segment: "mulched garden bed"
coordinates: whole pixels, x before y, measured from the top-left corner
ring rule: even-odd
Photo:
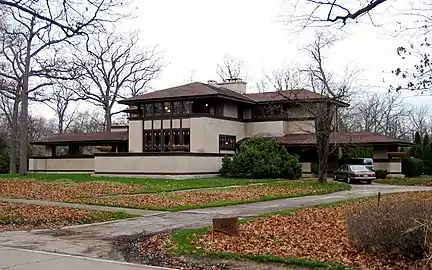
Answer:
[[[67,226],[99,222],[133,217],[135,216],[123,213],[102,212],[60,207],[44,206],[21,204],[0,202],[0,231],[25,230],[56,228]]]
[[[350,187],[342,183],[320,184],[315,181],[298,181],[290,181],[234,187],[230,188],[222,188],[202,190],[181,191],[131,196],[122,196],[107,198],[86,198],[79,202],[114,206],[142,208],[165,210],[180,210],[208,206],[216,206],[250,202],[274,199],[330,193],[347,189]]]
[[[282,259],[294,258],[317,262],[326,262],[364,269],[388,269],[396,270],[415,269],[415,264],[402,259],[389,258],[384,254],[370,254],[357,249],[349,240],[346,221],[348,213],[358,207],[371,203],[376,203],[376,200],[360,200],[333,206],[300,209],[294,212],[252,219],[240,225],[241,235],[236,237],[202,230],[188,233],[186,237],[179,239],[175,232],[172,238],[168,237],[159,242],[168,250],[173,249],[180,253],[211,254],[233,254],[241,256],[269,256]],[[404,200],[424,200],[432,202],[432,192],[411,192],[382,197],[382,201],[400,203]]]

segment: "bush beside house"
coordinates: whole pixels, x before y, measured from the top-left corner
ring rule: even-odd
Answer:
[[[272,139],[266,139],[258,136],[249,139],[242,143],[240,147],[239,152],[232,157],[225,157],[222,162],[222,167],[220,171],[222,175],[227,177],[262,178],[276,178],[297,179],[301,177],[301,165],[297,156],[290,155],[285,149],[277,144],[276,140]]]

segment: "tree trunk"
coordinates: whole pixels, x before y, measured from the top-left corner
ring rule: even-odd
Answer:
[[[9,156],[10,160],[10,168],[9,170],[11,174],[16,174],[17,172],[17,151],[18,125],[19,106],[20,96],[20,92],[18,91],[15,98],[13,105],[12,119],[11,124],[11,129],[10,150]]]
[[[111,130],[112,123],[111,116],[111,110],[109,106],[105,106],[105,124],[106,122],[105,132],[110,132]]]
[[[27,175],[28,171],[28,123],[29,125],[28,112],[29,99],[28,95],[29,81],[30,72],[31,50],[31,36],[29,39],[27,46],[25,63],[25,67],[23,77],[23,82],[21,94],[21,108],[19,134],[20,134],[19,139],[20,161],[20,165],[19,172],[21,176]]]
[[[316,127],[316,137],[318,160],[318,182],[323,183],[327,182],[328,159],[330,152],[330,140],[331,126],[332,118],[328,117],[329,113],[327,103],[319,106],[317,111],[321,113],[317,115],[316,120],[315,129]]]
[[[322,152],[321,154],[319,150],[318,157],[318,182],[321,183],[326,183],[327,181],[328,160],[328,154],[329,153],[325,154]]]

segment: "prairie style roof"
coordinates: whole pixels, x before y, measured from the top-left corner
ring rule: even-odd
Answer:
[[[112,142],[117,142],[126,141],[128,138],[128,132],[94,132],[92,133],[87,133],[67,134],[59,135],[48,137],[44,139],[32,142],[30,143],[37,145],[55,144],[70,143],[78,142],[83,143],[89,143]]]
[[[302,89],[298,89],[296,90],[284,91],[280,92],[276,91],[270,92],[254,93],[250,93],[246,95],[258,102],[277,101],[282,101],[287,99],[300,100],[301,100],[321,99],[325,97],[319,94],[308,90]]]
[[[178,99],[196,97],[218,97],[232,99],[243,102],[254,103],[261,102],[282,101],[288,99],[299,101],[313,100],[317,100],[325,98],[325,96],[319,94],[305,89],[301,89],[279,92],[278,91],[258,93],[249,93],[243,94],[222,86],[218,86],[197,82],[187,84],[183,85],[138,95],[134,97],[120,101],[120,103],[127,104],[131,104],[137,101],[144,101],[157,100],[161,101],[173,99]]]
[[[254,103],[255,101],[247,96],[238,92],[222,87],[218,87],[207,84],[196,82],[192,83],[156,91],[147,93],[123,100],[119,103],[129,104],[135,101],[148,100],[162,100],[175,99],[195,97],[221,97],[233,99],[246,102]]]
[[[343,144],[347,145],[351,144],[360,145],[369,145],[390,144],[404,146],[412,145],[412,143],[404,141],[399,140],[392,137],[368,132],[336,132],[330,135],[330,143],[335,144]],[[305,134],[288,134],[284,136],[276,138],[277,142],[281,144],[294,146],[297,145],[316,145],[316,134],[307,133]]]

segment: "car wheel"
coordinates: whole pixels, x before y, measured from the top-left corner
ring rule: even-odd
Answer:
[[[352,183],[352,180],[350,176],[347,176],[346,181],[349,185],[350,184]]]

